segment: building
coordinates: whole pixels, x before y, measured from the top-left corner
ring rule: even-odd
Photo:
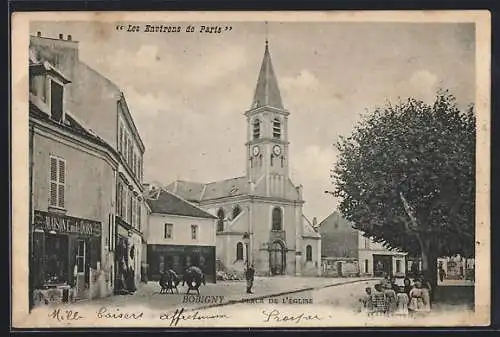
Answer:
[[[29,109],[30,211],[30,247],[29,276],[31,306],[54,301],[86,299],[106,296],[112,293],[113,280],[109,271],[111,269],[109,247],[112,241],[112,230],[108,219],[113,215],[114,192],[114,176],[118,166],[117,155],[113,148],[89,130],[73,115],[66,111],[65,106],[66,87],[72,80],[48,62],[37,59],[34,54],[30,52],[29,65]]]
[[[154,189],[146,200],[151,211],[145,233],[147,244],[148,279],[158,281],[161,272],[172,269],[182,276],[187,267],[194,265],[199,267],[204,271],[207,282],[216,282],[216,217],[198,207],[163,189]]]
[[[363,275],[381,276],[385,273],[389,274],[406,273],[406,253],[395,250],[391,250],[387,249],[380,243],[375,242],[371,239],[364,236],[362,232],[353,228],[353,224],[342,217],[339,213],[335,211],[322,221],[319,226],[319,230],[322,238],[322,267],[324,276],[340,276]]]
[[[289,148],[288,119],[290,112],[284,108],[271,59],[267,41],[251,108],[244,113],[246,122],[247,138],[244,148],[246,155],[246,175],[210,183],[198,183],[178,180],[167,186],[168,190],[197,205],[217,217],[217,258],[226,271],[242,272],[246,263],[253,263],[258,275],[318,275],[320,270],[319,254],[310,254],[311,261],[307,260],[305,252],[309,245],[314,253],[320,250],[320,239],[305,239],[305,233],[311,230],[309,222],[305,221],[302,210],[303,205],[302,186],[295,186],[289,176]]]
[[[79,121],[85,128],[113,150],[117,164],[109,181],[113,182],[112,210],[104,224],[111,227],[112,242],[102,245],[107,251],[105,256],[106,264],[111,266],[106,271],[115,287],[120,285],[126,270],[133,271],[135,282],[140,282],[143,240],[141,231],[146,209],[143,197],[143,157],[145,148],[128,107],[125,97],[117,85],[84,63],[79,57],[79,44],[70,37],[59,33],[59,38],[44,37],[39,31],[35,36],[30,36],[30,51],[38,59],[49,63],[72,80],[65,86],[63,99],[65,110]],[[98,168],[93,168],[97,181],[101,172]],[[39,85],[52,85],[47,82]],[[50,101],[50,95],[46,98]]]

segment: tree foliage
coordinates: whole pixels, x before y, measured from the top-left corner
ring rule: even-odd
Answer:
[[[465,256],[472,256],[474,252],[475,194],[475,117],[473,105],[462,111],[457,106],[455,97],[446,91],[439,91],[432,106],[412,98],[394,105],[390,103],[369,113],[354,129],[349,137],[341,137],[337,144],[339,158],[332,172],[335,189],[334,193],[340,200],[339,208],[344,217],[353,222],[355,227],[389,248],[398,248],[414,255],[425,253],[433,257],[450,255],[459,253]],[[416,222],[412,223],[403,205],[402,195],[412,209]]]

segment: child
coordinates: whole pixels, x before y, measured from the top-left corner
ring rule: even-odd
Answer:
[[[395,314],[401,316],[405,316],[409,314],[408,309],[409,299],[404,287],[398,287],[398,292],[396,296],[397,302],[397,308]]]
[[[386,301],[385,294],[382,283],[379,283],[374,286],[375,290],[371,297],[372,309],[373,314],[380,315],[384,314],[386,310]]]
[[[387,315],[391,315],[396,311],[397,305],[396,293],[393,289],[391,284],[386,283],[384,291],[385,295],[385,305],[386,307],[385,312]]]
[[[371,314],[372,310],[372,301],[371,303],[372,290],[370,287],[366,287],[365,290],[365,294],[359,299],[360,305],[358,312],[365,312],[369,315]]]

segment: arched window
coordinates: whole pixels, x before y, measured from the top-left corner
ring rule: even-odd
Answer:
[[[243,244],[240,242],[238,242],[236,246],[236,260],[239,261],[243,260]]]
[[[241,207],[240,209],[239,205],[237,205],[233,208],[232,217],[234,220],[241,212]]]
[[[281,137],[281,124],[280,120],[276,118],[276,119],[273,120],[273,138],[278,139],[282,138]]]
[[[312,247],[311,245],[307,245],[306,248],[306,261],[312,261]]]
[[[224,223],[225,213],[223,209],[221,208],[220,208],[217,213],[217,219],[218,217],[217,226],[217,231],[221,232],[224,231]]]
[[[253,138],[255,139],[260,138],[260,122],[257,118],[253,123]]]
[[[276,230],[278,231],[282,230],[282,212],[281,208],[277,207],[275,207],[272,212],[272,230]]]

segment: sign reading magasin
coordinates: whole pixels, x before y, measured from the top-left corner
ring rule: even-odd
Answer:
[[[97,237],[101,236],[101,223],[97,221],[50,213],[48,212],[34,210],[34,224],[35,228],[42,229],[48,231],[54,231],[58,233],[63,233],[76,234],[84,236],[88,236]]]

